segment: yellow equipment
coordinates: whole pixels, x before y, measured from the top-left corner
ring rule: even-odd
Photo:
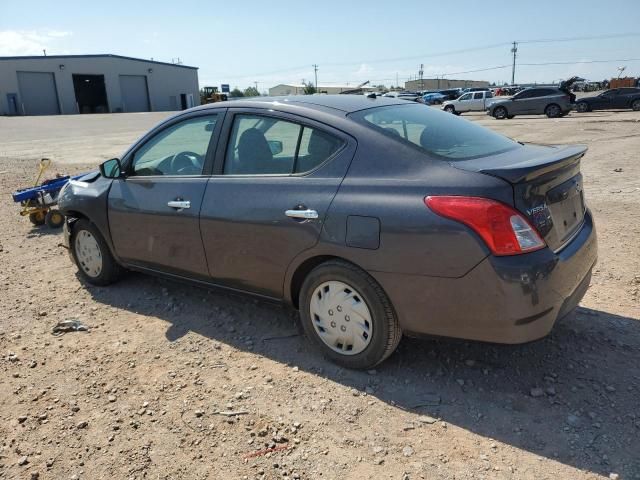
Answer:
[[[219,102],[227,100],[227,95],[223,93],[218,93],[218,87],[212,86],[205,86],[201,91],[201,104],[206,104]]]

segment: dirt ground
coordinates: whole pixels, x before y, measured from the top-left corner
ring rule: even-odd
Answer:
[[[136,274],[107,289],[82,285],[63,247],[61,232],[34,226],[18,215],[18,206],[11,202],[10,192],[33,181],[38,158],[51,156],[58,172],[82,172],[115,155],[166,114],[134,114],[0,119],[0,447],[0,478],[21,479],[370,479],[578,479],[605,478],[640,479],[640,158],[640,112],[597,112],[551,120],[544,117],[522,117],[500,122],[479,114],[467,117],[519,140],[546,143],[586,143],[590,149],[582,164],[587,202],[594,213],[599,235],[599,262],[582,305],[544,340],[521,346],[504,346],[444,339],[403,339],[396,353],[375,371],[358,372],[341,369],[323,360],[300,335],[294,314],[277,306]],[[63,319],[77,319],[89,326],[89,331],[52,336],[52,326]]]

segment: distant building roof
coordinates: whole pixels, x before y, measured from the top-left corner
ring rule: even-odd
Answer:
[[[84,58],[99,58],[103,57],[112,58],[123,59],[142,62],[156,64],[192,69],[198,69],[198,67],[190,66],[185,65],[139,58],[110,54],[85,54],[83,55],[54,55],[22,56],[0,56],[0,60],[10,60],[53,59]]]

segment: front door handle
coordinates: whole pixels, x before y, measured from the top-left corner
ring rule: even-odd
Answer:
[[[287,217],[299,219],[318,219],[318,213],[316,210],[308,209],[293,209],[291,210],[285,210],[285,214]]]
[[[173,201],[169,201],[167,204],[168,207],[174,208],[180,210],[185,209],[189,209],[191,206],[190,201],[186,200],[175,200]]]

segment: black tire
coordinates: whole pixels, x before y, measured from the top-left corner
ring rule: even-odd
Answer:
[[[506,118],[508,118],[508,113],[505,107],[499,106],[500,107],[496,107],[493,111],[493,117],[498,120],[502,120]]]
[[[397,317],[389,299],[379,284],[368,274],[354,265],[340,260],[331,260],[320,265],[310,272],[303,282],[300,295],[300,316],[306,336],[321,350],[325,357],[342,366],[352,369],[368,369],[372,368],[386,359],[394,352],[402,336]],[[372,324],[372,333],[370,341],[364,350],[360,353],[348,355],[339,353],[333,350],[323,341],[315,330],[311,316],[311,300],[314,292],[321,284],[332,281],[338,281],[346,284],[359,293],[369,310]]]
[[[44,225],[46,216],[44,212],[40,211],[38,211],[33,213],[29,214],[29,219],[32,224],[38,226]]]
[[[640,99],[636,99],[631,103],[631,107],[633,111],[640,111]]]
[[[447,105],[446,107],[445,105],[444,111],[448,112],[449,113],[455,114],[456,112],[455,107],[452,105]]]
[[[91,284],[101,286],[109,285],[120,279],[124,272],[124,270],[115,260],[107,244],[102,235],[95,225],[86,219],[80,219],[73,223],[70,238],[70,251],[79,273],[83,280]],[[79,259],[76,250],[76,239],[84,231],[88,232],[96,241],[99,251],[101,259],[101,271],[96,275],[91,275],[86,271],[85,267]]]
[[[590,111],[590,107],[588,103],[586,102],[578,102],[576,105],[576,111],[580,113],[585,113]]]
[[[511,119],[515,118],[515,115],[507,115],[507,119]]]
[[[61,212],[58,210],[50,210],[45,217],[45,222],[49,228],[55,229],[60,228],[63,226],[65,219]]]
[[[562,112],[561,108],[556,104],[551,104],[547,105],[544,111],[545,115],[549,118],[557,118],[561,116]]]

